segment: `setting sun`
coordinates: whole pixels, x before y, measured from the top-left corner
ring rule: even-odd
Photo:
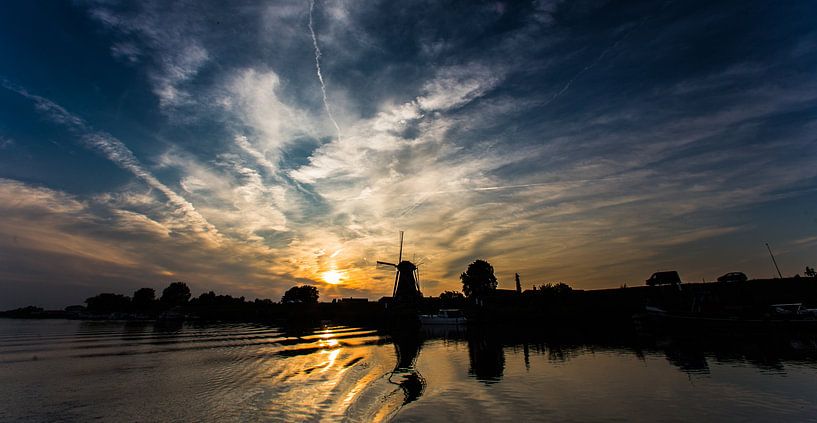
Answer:
[[[333,270],[329,271],[327,271],[322,274],[322,278],[323,278],[325,282],[335,285],[335,284],[339,284],[341,280],[341,276],[342,276],[340,272]]]

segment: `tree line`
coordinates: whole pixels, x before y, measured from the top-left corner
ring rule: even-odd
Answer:
[[[145,287],[135,290],[131,296],[114,293],[103,293],[87,298],[84,302],[86,306],[71,306],[65,309],[71,314],[86,313],[96,317],[118,313],[127,314],[122,318],[154,318],[172,310],[215,318],[226,316],[269,315],[288,309],[293,311],[319,303],[320,293],[317,287],[310,285],[293,286],[284,293],[279,302],[268,299],[247,300],[244,296],[234,297],[209,291],[193,297],[187,283],[180,281],[171,283],[161,291],[159,296],[154,288]],[[462,284],[462,292],[452,290],[443,292],[437,297],[427,297],[423,304],[423,308],[464,308],[474,304],[480,304],[483,299],[493,296],[497,288],[498,282],[492,266],[486,260],[474,260],[460,276]],[[571,291],[569,286],[560,283],[555,285],[548,284],[538,287],[538,294],[545,295],[563,296]],[[32,306],[0,313],[5,316],[29,316],[42,314],[45,310]]]
[[[118,312],[153,313],[165,311],[180,307],[202,308],[207,307],[226,307],[252,303],[258,305],[270,305],[275,303],[269,299],[257,299],[248,302],[244,297],[233,297],[229,295],[221,295],[211,291],[202,294],[197,297],[192,297],[190,289],[185,282],[178,281],[170,284],[162,292],[161,296],[157,298],[154,288],[139,288],[130,296],[112,293],[102,293],[85,300],[86,308],[89,313],[104,314]],[[281,304],[314,304],[318,302],[319,292],[315,286],[307,285],[293,287],[286,291],[281,300]]]
[[[250,303],[258,305],[270,305],[276,303],[269,299],[257,299],[248,302],[244,297],[217,294],[212,291],[203,293],[197,297],[192,297],[190,289],[185,282],[178,281],[169,284],[157,299],[155,289],[146,287],[137,289],[132,296],[112,293],[102,293],[85,300],[87,311],[91,313],[136,312],[161,312],[184,306],[195,308],[214,307],[227,307]],[[498,283],[493,266],[485,260],[478,259],[468,265],[466,271],[461,274],[462,292],[454,291],[445,291],[439,295],[441,308],[464,308],[468,302],[474,303],[491,296],[497,289]],[[318,288],[311,285],[292,286],[281,297],[280,304],[310,305],[318,303],[320,296]],[[566,283],[536,285],[533,289],[543,295],[563,296],[569,294],[572,289]]]

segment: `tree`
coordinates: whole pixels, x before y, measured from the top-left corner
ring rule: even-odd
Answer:
[[[287,304],[299,303],[300,304],[314,304],[318,302],[319,294],[318,290],[315,286],[305,285],[293,287],[286,291],[280,302]]]
[[[89,312],[98,313],[125,312],[130,308],[131,302],[131,298],[120,294],[106,293],[102,293],[85,300]]]
[[[463,306],[465,298],[463,294],[459,292],[455,291],[445,291],[439,295],[440,300],[441,308],[459,308]]]
[[[241,297],[235,298],[229,295],[217,295],[212,290],[206,293],[202,293],[197,299],[192,299],[190,302],[191,305],[202,306],[219,306],[240,305],[245,303],[245,297]]]
[[[155,301],[155,290],[151,288],[140,288],[134,292],[132,302],[133,306],[138,310],[144,310],[152,308]]]
[[[817,272],[815,272],[815,269],[808,266],[806,266],[805,273],[806,276],[809,277],[815,277],[817,276]]]
[[[539,287],[539,291],[541,295],[556,297],[565,297],[571,294],[573,290],[568,284],[561,282],[553,284],[551,283],[544,284]]]
[[[498,283],[494,273],[493,267],[486,261],[478,259],[469,265],[466,271],[459,276],[463,284],[463,292],[467,298],[481,298],[493,292],[496,288]]]
[[[165,305],[171,307],[183,305],[187,303],[191,296],[190,288],[183,282],[174,282],[164,289],[160,301]]]

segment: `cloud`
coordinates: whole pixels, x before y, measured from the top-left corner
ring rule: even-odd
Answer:
[[[239,134],[233,139],[241,148],[247,151],[272,173],[277,173],[277,162],[283,149],[294,142],[300,136],[314,134],[314,129],[310,114],[284,101],[279,95],[280,79],[275,72],[252,69],[238,69],[225,76],[224,81],[216,90],[220,109],[229,113],[248,134]]]
[[[4,136],[0,136],[0,150],[8,149],[13,147],[15,145],[15,141],[11,138],[6,137]]]
[[[239,295],[276,296],[283,292],[281,284],[294,283],[292,278],[278,273],[263,256],[270,251],[228,239],[217,248],[202,244],[200,237],[173,229],[176,221],[173,211],[156,205],[155,198],[149,193],[127,191],[106,194],[83,200],[64,192],[7,179],[0,179],[0,212],[5,217],[0,224],[0,247],[5,252],[0,258],[3,289],[11,289],[15,283],[24,286],[43,283],[54,276],[51,272],[56,271],[78,283],[100,290],[128,293],[141,286],[159,288],[173,279],[190,281],[196,292],[212,289],[227,290]],[[70,289],[60,293],[66,301],[81,302]]]
[[[97,226],[105,222],[105,227],[116,227],[115,231],[126,231],[130,237],[137,237],[141,234],[155,235],[160,234],[167,235],[168,231],[160,224],[142,215],[117,211],[109,220],[90,215],[88,204],[81,201],[68,194],[46,188],[27,185],[14,180],[0,179],[0,195],[2,199],[4,219],[1,230],[7,236],[3,239],[13,239],[13,251],[26,250],[44,251],[74,257],[81,260],[92,260],[117,266],[134,267],[143,265],[120,248],[110,243],[100,242],[86,235],[80,228],[88,226]]]
[[[122,43],[117,43],[111,46],[111,52],[114,57],[119,59],[123,59],[132,63],[136,63],[140,60],[140,56],[143,54],[140,49],[131,43],[124,42]]]
[[[149,50],[151,59],[155,66],[150,73],[154,91],[162,107],[171,108],[187,104],[193,100],[186,86],[210,60],[210,54],[196,36],[203,30],[197,16],[193,15],[180,3],[169,7],[164,2],[142,1],[135,10],[124,12],[117,4],[101,1],[88,3],[90,16],[126,40],[112,44],[111,51],[114,57],[122,58],[132,63],[137,61]]]
[[[423,89],[425,94],[417,98],[417,104],[423,111],[443,111],[463,105],[482,96],[499,82],[501,78],[497,71],[484,66],[476,65],[469,66],[457,66],[438,70],[438,76],[424,85]]]
[[[658,241],[656,245],[670,246],[679,245],[697,241],[735,232],[746,228],[736,227],[724,227],[722,228],[703,228],[683,233],[675,234],[670,238]]]
[[[815,79],[803,66],[809,40],[786,46],[764,44],[745,28],[770,28],[761,16],[726,14],[722,6],[630,4],[613,17],[602,7],[558,1],[480,5],[455,10],[437,3],[337,2],[231,5],[149,2],[129,6],[105,2],[83,3],[102,28],[111,54],[137,75],[145,75],[162,112],[133,110],[122,125],[94,112],[93,125],[52,101],[5,83],[87,147],[136,177],[133,181],[105,192],[26,194],[26,198],[64,198],[72,229],[102,244],[131,237],[151,239],[122,250],[120,263],[155,262],[165,271],[243,292],[276,293],[295,281],[320,282],[320,273],[334,269],[345,276],[341,286],[323,286],[325,297],[352,293],[374,297],[389,293],[392,275],[375,269],[375,260],[395,258],[398,230],[406,230],[406,257],[423,262],[422,277],[433,290],[458,288],[457,275],[476,257],[493,262],[503,284],[518,270],[526,280],[575,282],[579,288],[618,286],[622,281],[643,280],[656,267],[719,271],[715,261],[735,238],[759,235],[762,205],[777,201],[801,201],[817,176],[813,150]],[[120,139],[135,126],[152,135],[128,147]],[[803,39],[807,36],[777,33],[768,39]],[[72,111],[109,107],[104,104],[71,106]],[[736,54],[749,44],[758,51]]]
[[[187,228],[199,234],[203,241],[217,245],[220,241],[220,236],[217,229],[206,220],[195,208],[191,203],[164,184],[148,171],[144,167],[131,151],[121,141],[106,133],[95,131],[79,117],[69,112],[61,106],[43,97],[28,93],[25,89],[17,88],[7,85],[6,87],[33,101],[36,107],[54,122],[65,126],[69,129],[78,133],[83,144],[87,147],[100,153],[113,163],[137,177],[151,187],[162,193],[176,208],[174,213],[185,220]]]
[[[802,246],[809,245],[817,243],[817,236],[809,236],[811,237],[806,237],[795,240],[791,243],[797,246]]]
[[[190,202],[161,182],[143,167],[130,150],[120,141],[105,133],[91,133],[84,136],[85,143],[101,152],[110,160],[162,193],[176,208],[175,213],[186,218],[191,229],[200,235],[202,239],[217,245],[221,241],[218,230],[201,215]]]

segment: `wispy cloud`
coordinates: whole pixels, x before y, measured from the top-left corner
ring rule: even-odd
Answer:
[[[190,229],[200,234],[203,239],[215,244],[220,243],[220,236],[217,229],[198,213],[192,204],[160,181],[144,167],[131,151],[121,141],[110,135],[103,132],[94,131],[83,119],[69,112],[61,106],[43,97],[32,94],[24,89],[5,84],[6,88],[12,90],[34,102],[37,109],[41,111],[50,119],[59,124],[65,125],[68,129],[77,132],[85,146],[99,152],[118,166],[128,171],[151,187],[159,191],[177,208],[176,213],[181,217],[187,220]]]
[[[15,144],[14,140],[11,138],[0,136],[0,150],[10,148],[14,146]]]
[[[123,58],[132,63],[137,62],[146,52],[136,44],[138,42],[150,51],[151,60],[156,64],[151,71],[151,78],[154,92],[158,98],[162,107],[177,107],[188,103],[192,100],[185,84],[195,76],[210,59],[209,53],[196,36],[202,29],[196,16],[191,16],[184,10],[178,10],[179,5],[170,7],[162,2],[141,2],[134,13],[117,13],[115,9],[117,5],[103,1],[91,3],[90,15],[109,29],[118,33],[130,40],[116,43],[110,48],[114,56]]]

